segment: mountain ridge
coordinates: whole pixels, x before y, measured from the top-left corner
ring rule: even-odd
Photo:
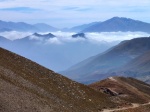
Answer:
[[[143,22],[138,20],[134,20],[129,18],[121,17],[114,17],[105,21],[91,26],[83,30],[82,32],[116,32],[121,31],[125,32],[129,31],[133,32],[138,31],[150,33],[150,23]]]
[[[63,72],[61,72],[63,75],[68,76],[68,77],[77,81],[83,82],[85,81],[103,79],[111,75],[116,75],[113,73],[113,71],[117,70],[122,66],[126,64],[132,60],[133,59],[137,57],[150,50],[150,44],[149,46],[150,41],[150,37],[144,37],[140,38],[137,38],[126,41],[124,41],[117,45],[111,48],[105,52],[89,58],[73,66],[67,70]],[[113,74],[110,74],[111,72]]]
[[[23,22],[7,22],[0,20],[0,30],[3,31],[14,31],[12,30],[19,31],[23,31],[24,32],[29,31],[33,32],[38,31],[43,31],[41,32],[45,31],[43,32],[48,31],[58,31],[58,29],[46,24],[42,24],[40,23],[34,24],[34,25]]]
[[[37,111],[44,112],[51,111],[55,112],[62,111],[81,111],[86,112],[97,111],[101,110],[107,106],[107,108],[110,108],[116,106],[114,103],[109,100],[105,94],[97,92],[94,90],[86,86],[73,81],[52,71],[45,68],[25,58],[13,53],[3,49],[4,48],[0,48],[0,84],[3,85],[0,89],[0,99],[3,103],[4,104],[0,103],[1,110],[2,112],[6,112],[25,111]]]

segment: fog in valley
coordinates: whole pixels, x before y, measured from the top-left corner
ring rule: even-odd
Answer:
[[[149,34],[141,32],[112,32],[92,33],[85,33],[85,37],[78,37],[74,38],[71,36],[77,33],[73,32],[60,32],[62,31],[55,32],[51,32],[51,34],[55,35],[55,37],[51,38],[47,38],[35,36],[33,33],[29,32],[24,32],[13,31],[9,32],[1,32],[0,35],[1,36],[8,39],[7,41],[0,42],[0,46],[19,54],[36,62],[40,64],[57,72],[64,70],[81,61],[89,57],[103,52],[113,46],[124,40],[128,40],[134,38],[140,37],[149,36]],[[40,33],[37,34],[45,35],[43,34],[48,34],[49,32]]]

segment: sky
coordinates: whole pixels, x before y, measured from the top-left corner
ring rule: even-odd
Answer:
[[[46,23],[50,25],[58,28],[62,28],[71,27],[83,24],[99,21],[104,21],[111,18],[115,16],[121,17],[125,17],[134,19],[139,20],[150,23],[150,0],[0,0],[0,20],[7,21],[22,22],[26,22],[31,24],[40,23]]]

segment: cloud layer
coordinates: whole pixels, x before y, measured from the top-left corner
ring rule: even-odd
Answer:
[[[89,42],[95,44],[101,43],[104,42],[110,43],[108,42],[120,42],[120,41],[132,39],[132,38],[145,37],[149,36],[149,34],[148,33],[140,32],[110,32],[94,33],[87,33],[85,34],[86,38],[86,39],[80,37],[76,38],[72,38],[72,35],[76,33],[72,32],[52,32],[56,37],[45,40],[42,38],[36,37],[31,35],[33,34],[29,32],[22,32],[12,31],[10,32],[6,32],[0,33],[0,36],[5,36],[3,37],[7,38],[11,40],[20,39],[25,37],[30,36],[30,39],[33,40],[44,41],[44,44],[63,44],[73,42]],[[45,32],[47,33],[41,33],[43,34],[47,34],[50,32]]]
[[[2,36],[8,39],[12,40],[19,39],[23,38],[32,34],[33,33],[27,32],[21,32],[15,31],[11,31],[9,32],[0,32],[0,36]]]

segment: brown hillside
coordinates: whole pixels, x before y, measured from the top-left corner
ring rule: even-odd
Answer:
[[[57,74],[52,71],[45,68],[27,59],[15,54],[1,48],[0,49],[0,112],[55,112],[96,112],[103,109],[103,108],[107,108],[116,107],[116,105],[110,101],[110,99],[104,94],[96,91],[88,87],[78,83],[74,82],[69,79]]]
[[[140,106],[136,108],[132,108],[124,110],[118,111],[114,111],[117,112],[150,112],[150,105],[143,105],[145,106]]]
[[[97,82],[93,84],[89,85],[90,87],[98,91],[100,91],[104,93],[108,94],[108,96],[114,99],[118,99],[118,103],[124,102],[125,103],[131,104],[132,103],[140,103],[140,104],[149,102],[150,100],[150,85],[138,80],[132,78],[116,77],[111,77],[105,80],[103,80],[99,82]],[[122,102],[119,102],[120,101]]]

